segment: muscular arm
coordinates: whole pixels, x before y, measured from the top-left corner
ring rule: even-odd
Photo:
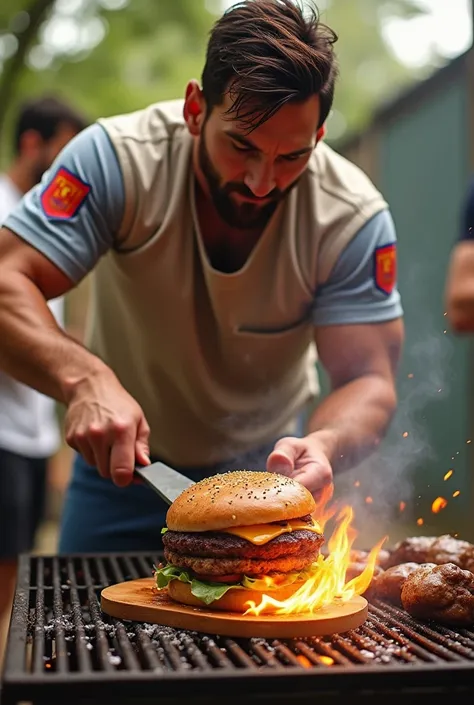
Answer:
[[[9,216],[0,232],[0,366],[12,377],[67,405],[65,426],[67,442],[105,477],[112,476],[118,485],[128,484],[132,479],[135,462],[147,464],[149,427],[138,404],[124,389],[111,369],[98,358],[60,330],[49,311],[46,301],[67,292],[93,269],[100,257],[113,247],[123,211],[124,195],[120,169],[114,151],[103,130],[96,125],[84,131],[65,148],[41,184],[28,193]],[[70,203],[62,197],[72,192],[77,197]],[[81,190],[73,192],[78,183]]]
[[[43,255],[6,228],[1,228],[0,233],[0,341],[0,367],[12,377],[67,405],[72,391],[80,382],[107,368],[99,359],[65,334],[57,324],[45,301],[66,293],[74,286],[74,282]]]
[[[396,407],[395,373],[403,341],[403,326],[401,318],[387,323],[347,326],[328,326],[317,329],[316,338],[321,362],[329,374],[332,391],[313,413],[309,423],[309,433],[316,432],[323,443],[334,471],[354,465],[376,446],[384,434]]]
[[[393,222],[388,211],[382,211],[360,230],[341,255],[328,280],[316,293],[314,307],[315,340],[321,362],[330,377],[332,391],[318,406],[309,421],[308,435],[301,439],[283,439],[278,441],[266,464],[269,469],[291,475],[304,483],[317,497],[324,486],[332,482],[333,472],[354,465],[376,446],[386,429],[396,406],[395,373],[403,340],[402,309],[395,279],[396,235]],[[383,262],[389,266],[385,275],[381,276]]]

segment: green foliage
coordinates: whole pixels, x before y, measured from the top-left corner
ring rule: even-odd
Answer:
[[[24,62],[14,69],[13,98],[8,97],[8,113],[10,119],[20,99],[47,91],[54,91],[85,111],[91,118],[131,111],[158,100],[182,96],[189,77],[199,78],[202,70],[208,33],[221,8],[230,4],[220,0],[67,0],[3,0],[0,4],[0,72],[0,98],[9,69],[16,58],[12,52],[16,44],[21,48],[26,36],[25,17],[42,7],[42,20],[33,38],[29,39]],[[340,36],[336,46],[341,69],[332,121],[329,126],[329,138],[363,125],[376,103],[413,78],[413,73],[396,60],[385,43],[381,31],[385,16],[408,16],[421,12],[415,0],[319,0],[323,18]],[[3,131],[0,106],[0,137],[4,145],[8,138],[8,119]]]

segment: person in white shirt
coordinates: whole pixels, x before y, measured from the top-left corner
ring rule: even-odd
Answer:
[[[43,512],[48,460],[59,449],[60,433],[53,400],[22,384],[0,371],[0,625],[9,610],[17,557],[20,553],[31,550]],[[52,96],[45,96],[27,102],[20,108],[15,125],[14,144],[15,155],[9,169],[0,176],[0,224],[4,221],[24,195],[38,182],[64,146],[87,125],[86,120],[68,104]],[[63,325],[63,298],[55,298],[48,304],[58,324]]]

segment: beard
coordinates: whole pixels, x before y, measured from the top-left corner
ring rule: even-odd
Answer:
[[[243,229],[249,229],[264,228],[273,214],[277,206],[297,184],[298,178],[288,188],[283,191],[276,188],[264,199],[262,204],[255,202],[238,203],[231,197],[236,194],[255,199],[255,194],[242,182],[233,182],[223,183],[211,160],[206,144],[203,130],[199,143],[198,154],[199,166],[207,182],[212,202],[222,220],[232,227]]]

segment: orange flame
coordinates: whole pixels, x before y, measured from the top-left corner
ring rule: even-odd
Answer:
[[[433,513],[438,513],[442,510],[446,508],[448,502],[445,498],[441,497],[437,497],[433,502],[431,508]]]
[[[262,613],[289,614],[308,612],[312,613],[336,601],[346,602],[354,596],[363,594],[370,584],[374,573],[377,557],[387,537],[382,538],[370,551],[366,566],[361,574],[346,582],[346,572],[350,562],[350,552],[358,532],[351,526],[353,519],[353,509],[349,506],[345,506],[338,512],[334,506],[327,507],[327,503],[332,496],[333,487],[323,492],[314,515],[323,528],[329,519],[336,515],[336,526],[328,542],[328,554],[325,558],[321,555],[313,565],[310,576],[289,599],[280,601],[263,593],[261,602],[257,604],[252,601],[247,602],[248,608],[245,614],[258,615]]]
[[[450,480],[448,479],[453,475],[454,471],[451,469],[447,471],[447,472],[444,476],[444,481]]]

